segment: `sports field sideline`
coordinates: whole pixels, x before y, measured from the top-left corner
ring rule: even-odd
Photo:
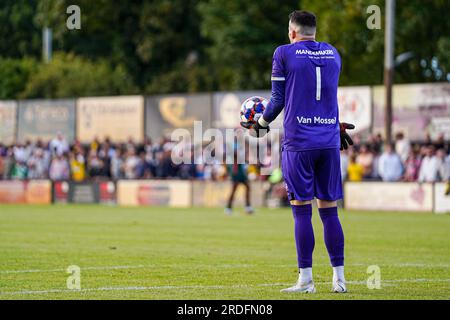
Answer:
[[[316,211],[313,218],[316,237],[314,257],[314,276],[318,292],[314,295],[282,294],[279,290],[297,281],[296,258],[292,231],[293,225],[290,209],[259,209],[255,216],[248,216],[237,210],[232,217],[224,216],[222,209],[192,208],[187,209],[151,208],[129,208],[75,205],[35,206],[0,205],[0,299],[312,299],[450,299],[450,235],[450,216],[416,213],[340,212],[346,239],[346,269],[349,293],[340,295],[330,293],[331,285],[331,270],[322,237],[322,225]],[[81,267],[81,290],[68,290],[66,283],[69,275],[66,270],[71,264]],[[366,272],[370,265],[378,265],[381,272],[381,289],[368,289],[367,280],[371,275]]]

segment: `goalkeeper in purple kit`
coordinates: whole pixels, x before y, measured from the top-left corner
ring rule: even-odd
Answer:
[[[282,148],[282,170],[295,222],[295,238],[298,258],[299,276],[297,284],[292,287],[282,290],[282,292],[292,292],[315,293],[315,288],[312,273],[312,257],[315,241],[311,219],[312,215],[312,200],[317,197],[317,204],[324,229],[324,239],[333,269],[332,291],[340,293],[346,292],[344,272],[344,234],[338,217],[337,200],[342,199],[343,195],[340,168],[340,150],[353,143],[345,130],[354,128],[353,124],[339,123],[337,93],[341,62],[340,55],[334,47],[327,43],[315,41],[316,27],[316,17],[311,13],[304,11],[295,11],[289,15],[289,34],[290,44],[278,47],[274,52],[272,71],[272,95],[270,101],[263,114],[255,124],[240,123],[250,130],[250,134],[259,137],[269,132],[269,123],[273,121],[284,107],[284,138]]]

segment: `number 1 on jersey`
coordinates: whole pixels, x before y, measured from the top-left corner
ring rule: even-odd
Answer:
[[[321,100],[321,69],[320,67],[316,67],[316,100],[319,101]]]

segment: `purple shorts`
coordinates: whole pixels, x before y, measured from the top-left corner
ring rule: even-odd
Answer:
[[[287,193],[290,200],[298,200],[307,201],[315,198],[327,201],[335,201],[343,198],[342,184],[340,168],[340,151],[337,147],[336,149],[322,149],[303,151],[282,151],[282,170],[285,181]]]

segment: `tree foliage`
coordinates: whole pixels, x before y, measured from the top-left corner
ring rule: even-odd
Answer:
[[[138,92],[131,79],[122,65],[112,67],[108,61],[100,60],[93,62],[77,56],[73,54],[57,53],[49,64],[40,64],[36,71],[29,75],[28,80],[24,89],[19,96],[21,98],[53,98],[87,96],[110,95],[132,94]]]
[[[239,0],[138,0],[131,1],[89,0],[3,0],[0,4],[0,98],[37,97],[53,97],[109,94],[187,92],[225,90],[266,89],[270,87],[270,74],[272,54],[276,47],[287,42],[287,16],[293,9],[305,9],[315,12],[318,18],[318,40],[330,42],[340,51],[343,59],[342,85],[378,84],[382,82],[384,41],[384,0],[286,0],[282,1],[262,0],[257,1]],[[395,54],[410,52],[412,57],[397,66],[395,81],[399,83],[435,81],[445,81],[450,75],[450,23],[446,13],[450,11],[450,2],[446,0],[397,0]],[[50,27],[53,32],[54,61],[48,65],[41,63],[42,27]],[[374,4],[381,6],[382,30],[370,30],[366,27],[367,7]],[[66,7],[74,4],[81,8],[81,30],[68,30],[66,26]]]
[[[8,58],[0,58],[0,99],[8,99],[17,98],[18,92],[22,92],[24,90],[28,80],[31,75],[37,70],[38,64],[36,60],[32,58],[24,58],[20,59]]]
[[[232,89],[260,89],[267,88],[270,81],[271,63],[274,50],[277,46],[288,42],[287,29],[288,14],[297,6],[298,0],[280,2],[269,0],[252,1],[240,0],[233,1],[221,0],[210,0],[199,5],[199,11],[203,17],[201,29],[203,35],[212,43],[206,47],[213,67],[214,74],[218,81],[219,90]]]
[[[33,23],[33,19],[36,12],[36,1],[22,0],[1,0],[0,5],[0,56],[11,58],[20,58],[26,56],[39,56],[41,52],[41,30]]]

